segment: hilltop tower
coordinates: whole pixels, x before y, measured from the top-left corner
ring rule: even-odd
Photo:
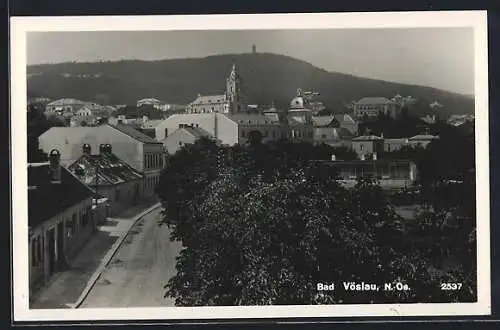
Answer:
[[[255,54],[257,53],[256,49],[256,45],[254,44],[252,47],[252,53]]]
[[[243,101],[242,88],[242,80],[238,72],[236,64],[233,64],[232,70],[226,82],[226,94],[225,94],[229,109],[228,113],[235,113],[244,112],[246,109]]]

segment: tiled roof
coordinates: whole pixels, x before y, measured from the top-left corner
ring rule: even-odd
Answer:
[[[52,184],[50,181],[49,163],[37,166],[32,166],[28,165],[28,186],[32,188],[28,188],[28,223],[30,227],[35,227],[48,220],[72,206],[86,199],[94,197],[94,192],[75,177],[64,167],[61,168],[61,184]]]
[[[211,134],[205,130],[199,127],[184,127],[180,129],[184,129],[185,130],[197,138],[203,137],[206,136],[211,136]]]
[[[96,186],[96,181],[98,186],[105,185],[113,185],[138,180],[142,178],[142,174],[121,160],[113,154],[107,155],[83,155],[67,168],[72,173],[87,185]],[[97,182],[96,180],[96,172],[97,173]]]
[[[127,125],[122,124],[118,124],[114,125],[108,124],[108,126],[109,126],[116,129],[121,132],[143,143],[153,143],[157,144],[162,143],[155,140],[143,133]]]
[[[278,122],[272,118],[268,116],[256,114],[225,114],[226,117],[238,124],[259,124],[257,125],[266,124],[277,124]]]
[[[191,105],[206,104],[218,104],[226,102],[226,100],[225,95],[221,94],[223,95],[213,95],[203,96],[199,95],[194,101],[190,103]]]
[[[157,126],[165,120],[161,119],[154,119],[152,120],[148,120],[144,123],[142,125],[143,128],[153,128]]]
[[[360,105],[367,104],[386,104],[391,102],[390,100],[384,97],[365,97],[356,102],[356,104],[362,104]]]
[[[382,140],[384,139],[378,136],[372,135],[363,135],[365,136],[360,136],[353,139],[353,141],[367,141],[378,140]]]

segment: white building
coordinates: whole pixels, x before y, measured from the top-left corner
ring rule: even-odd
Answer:
[[[236,65],[233,65],[231,72],[226,81],[226,89],[224,94],[212,95],[207,95],[205,96],[198,94],[197,98],[186,107],[186,112],[190,114],[217,113],[238,113],[246,111],[247,107],[243,93],[243,84],[242,79],[239,74]]]
[[[400,115],[400,107],[397,106],[395,102],[384,97],[366,97],[361,99],[354,104],[354,115],[358,118],[369,117],[376,117],[382,114],[385,115],[390,116],[394,118]]]

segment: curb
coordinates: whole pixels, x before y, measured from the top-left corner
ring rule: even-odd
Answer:
[[[101,275],[121,246],[128,235],[139,219],[153,211],[161,206],[160,201],[152,206],[142,211],[138,214],[131,218],[133,222],[129,229],[120,236],[107,253],[101,262],[97,269],[91,277],[86,286],[75,303],[73,304],[65,304],[69,307],[74,309],[79,308]]]

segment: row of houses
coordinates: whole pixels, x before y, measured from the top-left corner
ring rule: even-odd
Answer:
[[[160,173],[166,162],[166,154],[162,143],[126,125],[105,125],[91,127],[52,127],[39,137],[39,147],[50,156],[48,163],[28,164],[28,185],[30,264],[30,293],[47,282],[56,271],[63,268],[90,237],[104,218],[119,214],[122,210],[146,199],[155,199],[155,188],[159,180]]]

